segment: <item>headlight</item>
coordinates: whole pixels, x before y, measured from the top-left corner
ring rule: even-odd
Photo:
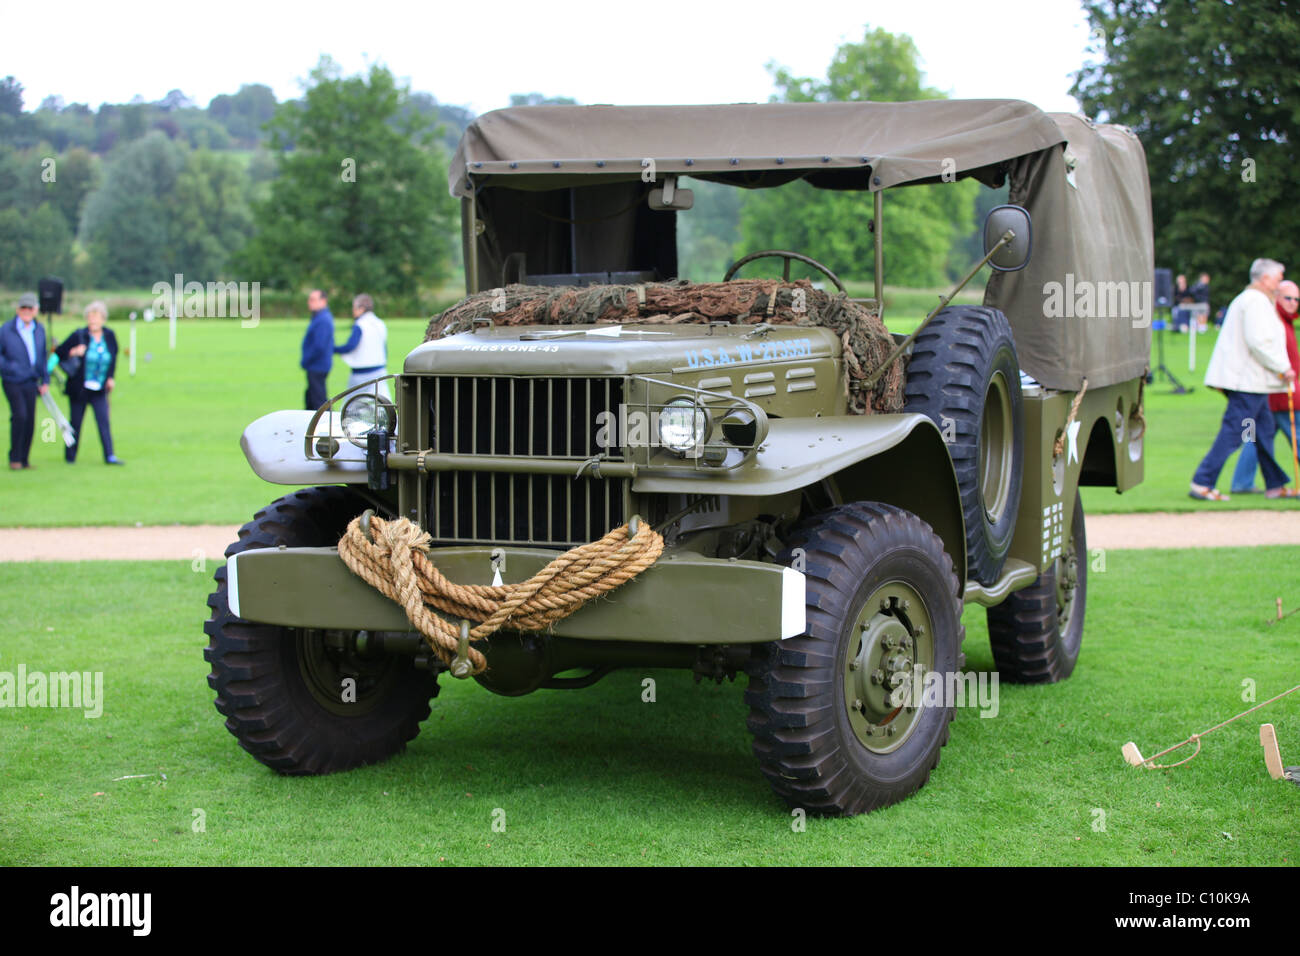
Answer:
[[[668,402],[660,412],[658,430],[660,445],[680,454],[684,454],[702,445],[706,439],[708,421],[705,411],[689,398],[679,398]]]
[[[354,444],[364,448],[366,444],[366,434],[375,429],[383,429],[391,435],[395,433],[396,411],[392,404],[372,394],[359,394],[348,400],[344,405],[341,416],[341,426],[345,436]]]

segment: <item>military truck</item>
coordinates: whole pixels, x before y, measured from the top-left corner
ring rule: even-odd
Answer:
[[[467,296],[457,322],[437,321],[394,376],[391,403],[371,382],[338,395],[316,411],[276,410],[249,425],[240,442],[251,467],[268,482],[298,487],[255,515],[228,550],[209,601],[209,680],[229,730],[256,759],[284,774],[332,773],[390,757],[416,735],[444,676],[469,677],[502,696],[587,687],[616,669],[682,668],[718,682],[744,673],[754,756],[777,795],[810,813],[856,815],[915,793],[938,763],[958,701],[921,693],[921,677],[964,680],[962,606],[984,605],[1000,680],[1049,683],[1069,677],[1082,652],[1088,565],[1080,486],[1132,487],[1143,479],[1143,391],[1150,349],[1151,211],[1143,151],[1130,131],[1008,100],[663,107],[525,107],[488,112],[467,129],[450,169],[450,189],[461,205]],[[473,643],[487,667],[467,667],[465,620],[455,661],[430,644],[403,608],[345,566],[339,541],[356,517],[411,521],[428,535],[427,558],[447,580],[475,589],[525,581],[560,555],[621,527],[662,535],[663,553],[632,580],[539,630],[502,629]],[[678,280],[677,217],[691,215],[693,180],[759,190],[803,183],[864,194],[861,227],[874,237],[874,296],[853,298],[831,269],[796,250],[757,250],[746,258],[782,276],[701,284],[710,295],[760,281],[745,314],[714,320],[701,310],[653,314],[655,296],[693,292]],[[1010,192],[985,225],[985,260],[994,268],[979,306],[941,302],[913,334],[887,333],[888,356],[854,351],[853,334],[887,318],[883,286],[891,256],[887,191],[970,178]],[[777,320],[811,296],[853,327]],[[612,323],[600,309],[566,309],[595,295],[631,307]],[[532,325],[499,321],[545,293]],[[792,260],[812,266],[819,282],[789,281]],[[650,416],[637,438],[622,423],[635,412]]]

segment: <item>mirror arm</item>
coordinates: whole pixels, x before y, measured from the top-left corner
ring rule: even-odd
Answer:
[[[884,317],[883,292],[883,246],[882,237],[883,215],[883,191],[878,190],[874,195],[873,217],[874,253],[874,290],[878,313],[882,321]]]
[[[941,295],[939,304],[932,310],[915,330],[894,348],[882,363],[858,386],[862,389],[870,388],[891,365],[904,350],[909,347],[939,311],[946,307],[955,295],[963,289],[996,252],[1016,237],[1013,230],[1007,229],[1002,236],[957,284],[953,288],[946,296]]]

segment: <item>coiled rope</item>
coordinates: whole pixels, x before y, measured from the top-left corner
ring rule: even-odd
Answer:
[[[440,611],[454,618],[479,622],[467,630],[468,641],[477,641],[507,626],[514,631],[541,631],[575,612],[587,602],[622,585],[652,565],[663,551],[663,537],[641,520],[632,536],[626,523],[599,539],[564,552],[525,582],[499,585],[459,585],[447,579],[427,555],[431,537],[407,518],[387,520],[372,515],[353,518],[338,545],[339,555],[352,572],[402,607],[412,625],[423,634],[434,654],[460,678],[484,672],[488,664],[482,652],[462,643],[462,628],[433,612]],[[366,516],[372,538],[363,531],[362,522]]]

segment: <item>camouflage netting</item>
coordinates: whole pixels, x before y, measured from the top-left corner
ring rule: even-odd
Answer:
[[[784,283],[771,280],[736,280],[725,283],[692,283],[684,280],[664,283],[570,287],[513,285],[472,295],[430,320],[425,341],[470,330],[475,319],[488,318],[497,326],[609,323],[672,324],[693,322],[726,321],[754,325],[765,322],[775,325],[817,326],[831,329],[841,337],[850,379],[849,406],[854,413],[901,411],[905,360],[900,356],[870,389],[865,392],[855,384],[866,378],[888,355],[894,344],[878,315],[840,293],[832,295],[816,289],[806,280]]]

